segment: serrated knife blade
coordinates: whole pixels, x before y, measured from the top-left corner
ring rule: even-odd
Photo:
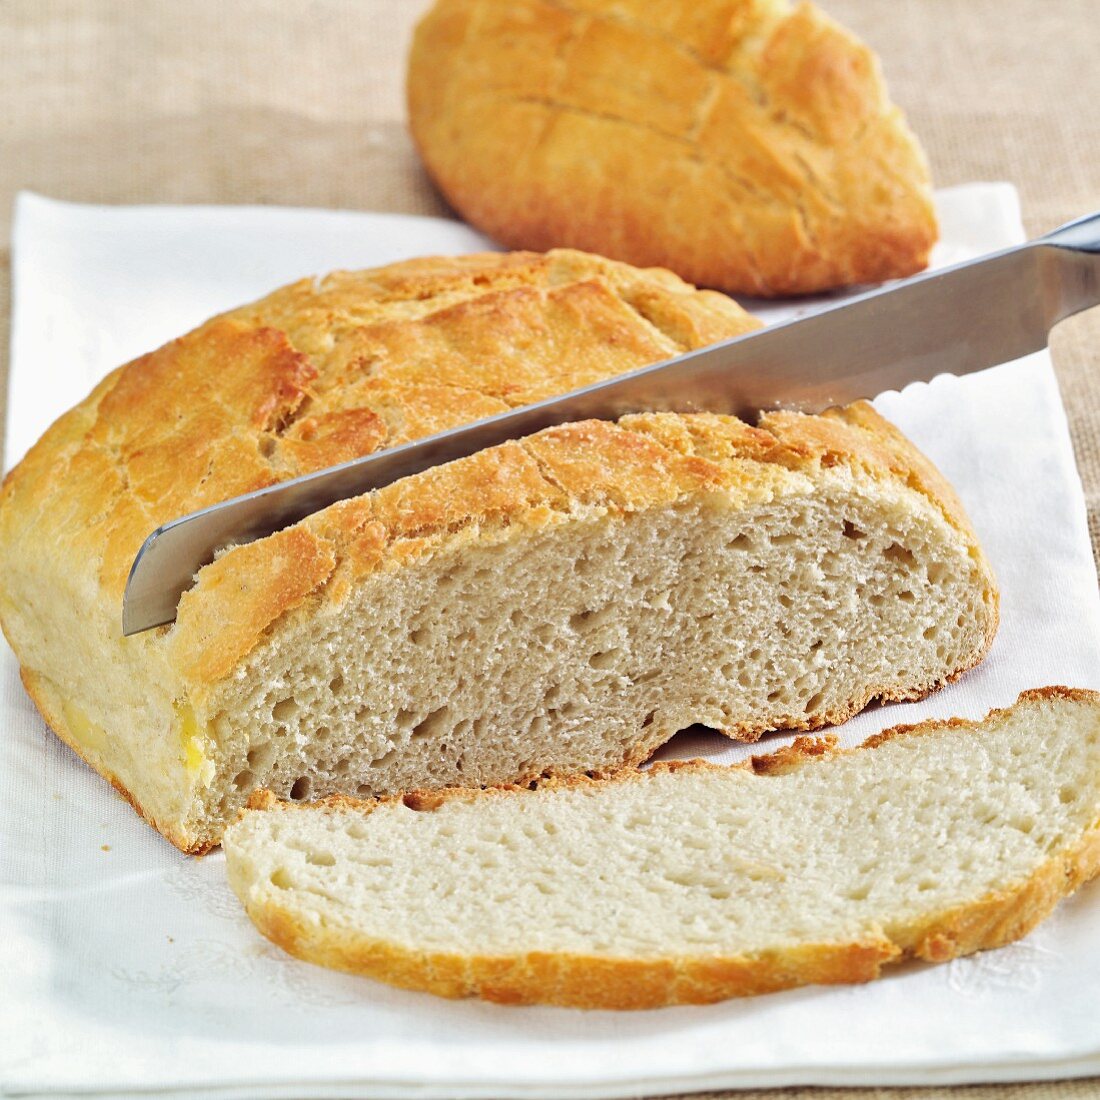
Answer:
[[[1066,317],[1100,303],[1100,216],[1097,212],[1034,241],[845,299],[804,318],[781,323],[547,400],[241,496],[176,519],[149,534],[129,572],[123,606],[122,633],[130,635],[174,620],[179,598],[220,547],[266,536],[334,503],[485,448],[562,423],[592,418],[615,418],[633,411],[714,412],[753,418],[762,410],[784,407],[814,412],[946,374],[961,375],[1013,360],[1046,347],[1051,328]]]

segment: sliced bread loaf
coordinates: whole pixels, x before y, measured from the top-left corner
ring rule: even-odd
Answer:
[[[28,688],[50,725],[179,846],[195,851],[212,847],[256,787],[297,799],[333,793],[373,796],[426,785],[498,784],[621,766],[642,759],[680,728],[699,721],[748,739],[774,728],[808,729],[843,719],[872,700],[919,697],[982,659],[997,623],[992,575],[957,499],[924,457],[865,404],[825,417],[772,414],[755,428],[729,417],[652,415],[563,426],[400,481],[251,544],[232,547],[200,571],[173,625],[128,638],[120,636],[121,594],[133,556],[152,527],[206,504],[624,371],[756,326],[756,322],[723,296],[698,291],[664,272],[644,272],[580,253],[430,259],[295,284],[124,366],[54,425],[6,480],[0,498],[0,615]]]
[[[746,768],[674,763],[609,779],[551,782],[535,789],[455,790],[366,803],[343,799],[293,807],[261,792],[223,839],[230,882],[262,934],[300,958],[443,996],[609,1008],[641,1008],[766,992],[806,983],[858,982],[878,977],[881,965],[908,956],[936,961],[1017,940],[1048,914],[1058,900],[1100,870],[1100,694],[1050,687],[1023,694],[1015,705],[976,723],[954,721],[896,728],[849,752],[809,737]]]

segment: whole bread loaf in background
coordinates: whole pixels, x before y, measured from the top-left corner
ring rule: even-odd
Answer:
[[[666,266],[696,284],[751,295],[790,295],[908,275],[924,267],[937,234],[924,155],[886,91],[876,58],[869,49],[810,3],[759,0],[438,0],[417,28],[410,57],[407,89],[411,129],[427,168],[447,199],[469,221],[509,247],[542,249],[565,246],[587,249],[636,264]]]
[[[643,271],[574,252],[428,259],[297,283],[222,317],[115,372],[52,427],[5,481],[0,509],[0,616],[30,692],[49,724],[181,849],[210,848],[257,786],[294,799],[339,792],[373,795],[428,785],[522,782],[543,774],[606,770],[641,760],[679,729],[699,721],[749,740],[773,728],[807,729],[842,720],[874,699],[917,698],[981,660],[996,628],[996,593],[988,567],[951,488],[909,443],[864,404],[822,418],[774,413],[752,428],[731,417],[655,415],[563,426],[435,469],[333,507],[268,538],[227,550],[200,572],[174,624],[125,639],[120,634],[121,595],[132,558],[151,528],[204,505],[667,357],[750,328],[756,323],[726,297],[696,290],[664,271]]]
[[[281,804],[260,794],[224,839],[230,882],[260,930],[284,949],[307,960],[450,997],[474,995],[507,1003],[539,1002],[591,1008],[640,1008],[711,1001],[805,984],[867,981],[904,956],[940,961],[1018,939],[1047,915],[1057,902],[1100,871],[1100,695],[1050,688],[1025,693],[1015,706],[976,723],[952,722],[897,728],[847,752],[806,738],[746,769],[696,763],[665,765],[600,782],[582,779],[507,791],[452,791],[363,804],[339,799],[307,807]]]

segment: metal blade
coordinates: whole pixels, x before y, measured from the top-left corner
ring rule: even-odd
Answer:
[[[614,418],[633,411],[719,412],[753,418],[761,410],[783,407],[813,412],[947,373],[962,374],[1012,360],[1045,347],[1049,330],[1058,319],[1088,305],[1097,280],[1095,267],[1081,267],[1082,254],[1040,240],[845,300],[806,318],[783,323],[554,398],[221,503],[171,522],[151,534],[138,553],[128,578],[123,611],[123,632],[127,635],[174,620],[180,595],[220,547],[265,536],[331,504],[434,466],[557,424],[591,418]]]

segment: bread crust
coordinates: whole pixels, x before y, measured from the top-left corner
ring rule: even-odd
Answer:
[[[563,245],[588,249],[634,263],[665,265],[698,285],[758,296],[799,294],[912,274],[925,266],[937,233],[925,157],[898,109],[890,103],[876,57],[865,45],[808,2],[790,6],[783,0],[711,0],[665,5],[605,0],[438,0],[416,28],[408,65],[407,94],[411,132],[430,176],[463,217],[508,247],[544,249]]]
[[[337,608],[362,579],[447,550],[515,538],[585,514],[624,515],[704,493],[722,493],[736,504],[764,500],[794,474],[814,479],[833,468],[927,501],[961,534],[977,566],[986,602],[984,643],[941,679],[900,692],[872,686],[865,698],[803,722],[799,729],[844,720],[875,698],[915,698],[934,690],[983,658],[997,626],[996,587],[959,502],[930,464],[866,404],[820,418],[772,413],[755,428],[727,416],[649,414],[562,426],[405,479],[377,493],[340,503],[272,536],[228,551],[200,571],[173,624],[125,640],[119,636],[121,597],[131,561],[149,530],[193,509],[747,331],[758,323],[726,297],[694,289],[666,271],[641,271],[579,252],[429,258],[294,284],[222,317],[112,373],[82,402],[58,420],[5,480],[0,497],[0,620],[46,723],[109,779],[151,823],[185,851],[205,851],[218,838],[192,833],[184,808],[203,779],[188,763],[178,706],[208,731],[207,702],[255,650],[294,616]],[[110,742],[100,751],[87,748],[61,703],[100,690],[106,676],[118,681],[98,704]],[[177,775],[182,797],[163,808],[146,787],[152,772]],[[107,710],[124,690],[135,697],[121,719]],[[747,725],[726,732],[751,741],[767,728]],[[83,647],[78,656],[56,644],[62,636]],[[90,682],[66,687],[73,674],[87,671]],[[46,684],[56,684],[61,700],[47,698]],[[653,749],[639,742],[633,764]]]
[[[609,958],[570,953],[533,952],[520,956],[495,957],[409,950],[397,943],[360,937],[353,929],[326,924],[312,925],[267,899],[260,901],[241,883],[231,882],[261,934],[295,957],[397,986],[452,998],[474,996],[504,1004],[547,1004],[584,1009],[639,1009],[712,1002],[813,984],[859,984],[879,977],[883,966],[909,958],[939,962],[1017,941],[1047,917],[1060,900],[1100,873],[1100,816],[1080,838],[1054,854],[1026,879],[973,901],[856,942],[807,944],[751,955],[648,958]],[[995,710],[978,722],[955,719],[896,726],[849,750],[837,747],[835,738],[799,738],[792,746],[733,767],[763,776],[818,764],[832,756],[869,751],[892,739],[925,736],[949,727],[979,733],[983,725],[1028,702],[1065,698],[1100,706],[1100,693],[1054,686],[1023,691],[1013,706]],[[336,796],[320,802],[336,810],[366,813],[397,799],[429,811],[448,800],[501,797],[517,787],[474,792],[463,788],[409,793],[371,801]],[[539,785],[555,788],[646,781],[652,773],[685,770],[727,771],[729,767],[702,761],[656,763],[649,771],[625,771],[609,779],[574,777]],[[255,792],[247,810],[298,812],[302,807],[280,802],[269,792]]]
[[[119,796],[144,820],[170,843],[187,855],[204,855],[217,846],[217,842],[211,840],[196,842],[182,833],[171,819],[158,819],[148,812],[117,775],[113,773],[107,763],[80,741],[65,719],[62,705],[48,679],[26,668],[20,667],[20,678],[28,695],[48,726],[69,749],[110,783]]]

